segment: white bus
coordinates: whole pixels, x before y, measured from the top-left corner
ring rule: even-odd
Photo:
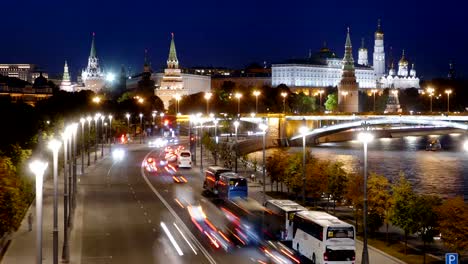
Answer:
[[[265,208],[271,212],[271,216],[265,218],[267,229],[275,235],[277,239],[284,241],[291,241],[293,237],[293,220],[295,212],[303,211],[307,211],[307,208],[304,207],[293,201],[289,200],[267,200],[265,203]]]
[[[295,214],[293,220],[293,236],[292,247],[302,255],[313,261],[313,263],[334,264],[355,264],[355,231],[354,226],[344,222],[335,217],[324,212],[312,211],[302,211]]]
[[[179,152],[177,156],[177,164],[179,168],[190,168],[192,167],[192,163],[191,152],[186,150],[183,150]]]

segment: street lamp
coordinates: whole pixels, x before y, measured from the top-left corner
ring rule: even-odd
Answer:
[[[128,113],[126,113],[127,122],[128,132],[130,132],[130,122],[129,124],[130,114]]]
[[[367,240],[367,210],[368,212],[367,203],[368,198],[367,195],[367,145],[372,141],[374,137],[371,133],[367,131],[367,127],[364,132],[360,132],[358,135],[358,141],[362,142],[364,147],[364,174],[363,172],[364,180],[364,198],[363,217],[364,239],[363,243],[362,262],[364,264],[369,264],[369,260]]]
[[[112,146],[113,137],[112,130],[112,121],[113,117],[112,115],[108,115],[109,123],[109,134],[108,132],[109,138],[108,136],[110,146],[109,147],[110,150]]]
[[[299,131],[303,138],[303,151],[302,170],[302,202],[304,206],[306,201],[305,198],[305,192],[306,178],[305,174],[306,166],[306,140],[305,140],[308,129],[306,126],[301,126],[303,127],[300,127]]]
[[[200,170],[203,174],[203,141],[202,143],[203,137],[203,119],[201,116],[199,117],[198,118],[200,129]]]
[[[103,114],[101,117],[101,159],[103,156],[104,147],[103,144],[104,146],[104,142],[105,136],[104,138],[105,133],[104,128],[104,121],[105,117]]]
[[[242,96],[242,94],[240,93],[236,93],[235,96],[237,98],[238,102],[238,116],[240,116],[240,100]]]
[[[163,129],[164,125],[164,121],[163,119],[165,114],[162,112],[160,113],[161,123],[161,136],[164,136],[164,127]]]
[[[449,109],[450,104],[449,104],[450,102],[449,100],[450,96],[451,92],[452,94],[452,90],[450,89],[446,89],[445,92],[447,95],[447,113],[450,113],[450,107]]]
[[[260,91],[256,90],[253,92],[254,97],[255,95],[256,101],[256,106],[255,110],[256,109],[255,113],[258,113],[258,97],[261,93]]]
[[[48,148],[52,151],[53,155],[53,181],[54,185],[53,194],[54,195],[53,202],[53,259],[53,263],[56,264],[58,263],[58,167],[58,153],[61,146],[61,142],[55,139],[51,139],[48,144]]]
[[[282,92],[281,95],[283,98],[283,115],[285,112],[285,100],[287,96],[287,93],[286,92]]]
[[[427,92],[430,98],[430,113],[432,113],[432,98],[434,95],[435,89],[430,87],[428,89],[427,87]]]
[[[36,250],[37,248],[36,263],[38,264],[42,263],[42,209],[43,187],[43,176],[46,169],[48,165],[46,162],[36,160],[31,162],[29,166],[31,170],[35,175],[36,179],[36,214],[37,222],[36,220],[37,225],[36,230]]]
[[[214,153],[215,151],[214,160],[216,166],[217,164],[217,157],[218,141],[217,130],[218,120],[215,118],[213,122],[215,127],[215,149]]]
[[[142,144],[142,138],[143,130],[143,126],[142,122],[143,114],[141,113],[139,114],[140,120],[140,144]]]
[[[209,100],[211,99],[212,95],[212,93],[210,92],[206,92],[204,96],[204,97],[206,101],[206,115],[209,115]]]
[[[89,116],[85,119],[88,121],[88,134],[86,142],[87,155],[88,157],[87,162],[87,166],[90,166],[90,141],[91,125],[92,118],[93,117]]]
[[[237,162],[238,156],[238,128],[240,124],[237,120],[233,122],[235,129],[235,171],[237,174],[238,170],[238,160]]]
[[[101,102],[101,98],[98,96],[95,96],[95,98],[94,96],[92,100],[95,104],[99,104]]]
[[[63,227],[64,237],[62,253],[62,261],[67,263],[69,259],[68,236],[68,218],[69,212],[68,214],[69,204],[69,191],[67,177],[67,158],[68,152],[67,150],[68,142],[70,139],[70,134],[71,132],[70,127],[66,127],[64,132],[62,133],[62,137],[64,149],[64,157],[63,155],[64,161],[63,171],[64,179],[64,206],[63,204],[64,210],[63,219],[64,223]]]
[[[263,190],[263,202],[266,202],[266,182],[265,184],[266,178],[266,152],[266,131],[268,127],[268,125],[264,123],[260,123],[259,126],[260,130],[262,130],[263,142],[263,153],[262,168],[262,172]]]
[[[85,139],[84,134],[84,126],[86,119],[84,118],[80,118],[81,128],[82,128],[81,131],[81,172],[83,175],[84,171],[84,143]]]
[[[72,141],[71,148],[73,169],[72,178],[73,181],[69,181],[71,182],[73,188],[70,189],[72,201],[73,210],[75,208],[76,200],[76,192],[77,176],[76,165],[77,143],[76,145],[77,138],[77,134],[78,124],[74,123],[70,125],[71,127]]]
[[[97,157],[98,145],[98,121],[100,118],[101,114],[99,113],[98,113],[94,116],[95,126],[95,156],[94,154],[95,158],[94,160],[96,164],[97,161]]]
[[[375,97],[378,90],[376,89],[372,89],[371,92],[373,95],[373,112],[375,115]]]

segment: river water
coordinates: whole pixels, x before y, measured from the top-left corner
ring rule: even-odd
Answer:
[[[376,139],[368,145],[368,165],[369,171],[384,175],[392,181],[399,175],[400,171],[404,172],[406,176],[411,182],[415,190],[420,193],[436,194],[444,198],[461,196],[468,202],[468,152],[463,150],[464,134],[451,134],[449,135],[433,135],[420,137],[410,136],[399,138],[386,138]],[[363,149],[362,144],[356,141],[335,143],[326,143],[307,148],[316,158],[342,162],[347,172],[359,172],[363,165]],[[425,151],[428,140],[439,139],[443,150],[435,151]],[[258,158],[260,165],[262,152],[250,153]],[[290,148],[290,152],[301,152],[303,148]],[[269,149],[267,155],[273,151],[273,149]]]

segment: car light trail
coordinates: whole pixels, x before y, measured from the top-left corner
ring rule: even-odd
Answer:
[[[179,228],[176,223],[173,223],[173,225],[174,225],[181,235],[185,240],[187,244],[188,244],[195,254],[196,256],[197,254],[197,253],[195,249],[188,240]]]
[[[183,253],[181,249],[170,232],[169,231],[167,227],[164,223],[165,222],[161,222],[161,226],[170,240],[177,252],[178,252],[179,256],[183,256]]]
[[[283,249],[281,249],[281,252],[288,256],[288,257],[294,261],[299,264],[300,262],[298,259],[293,256]]]
[[[184,208],[183,204],[176,198],[175,199],[176,203],[182,208]]]

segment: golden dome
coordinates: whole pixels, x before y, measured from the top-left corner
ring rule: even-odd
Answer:
[[[399,65],[403,65],[408,66],[408,62],[406,58],[405,57],[405,53],[403,49],[402,57],[399,61]]]

